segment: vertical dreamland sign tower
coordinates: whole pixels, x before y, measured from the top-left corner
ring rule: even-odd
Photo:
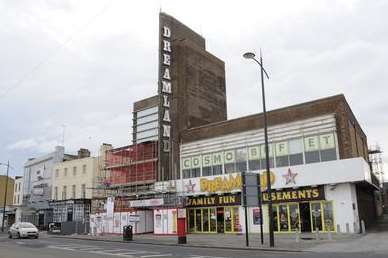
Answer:
[[[158,84],[159,106],[159,162],[157,180],[162,181],[180,178],[179,145],[181,132],[187,129],[227,119],[225,81],[225,66],[224,62],[206,51],[204,38],[171,16],[161,12],[159,16],[159,76]]]

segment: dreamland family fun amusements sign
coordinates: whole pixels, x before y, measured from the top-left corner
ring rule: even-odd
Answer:
[[[242,178],[240,173],[233,173],[233,174],[218,176],[212,176],[200,178],[193,178],[184,180],[184,187],[187,193],[219,193],[237,192],[241,191],[242,187]],[[260,175],[261,179],[261,186],[263,190],[266,185],[266,173],[263,171]],[[269,172],[271,173],[271,184],[274,184],[275,180],[275,176],[273,172]]]

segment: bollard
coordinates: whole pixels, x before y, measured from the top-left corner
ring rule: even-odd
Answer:
[[[362,234],[366,234],[366,231],[365,224],[364,220],[361,220],[361,232]]]
[[[315,231],[315,236],[316,240],[319,240],[319,228],[317,227]]]
[[[350,232],[350,230],[349,223],[346,223],[346,233],[349,234]]]
[[[337,233],[341,233],[341,228],[339,224],[337,224]]]

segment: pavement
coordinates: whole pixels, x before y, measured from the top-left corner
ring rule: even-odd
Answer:
[[[320,234],[318,241],[315,234],[302,234],[297,236],[296,234],[275,234],[275,248],[270,248],[268,241],[268,235],[264,234],[264,243],[262,246],[259,234],[249,234],[249,247],[246,246],[245,235],[225,234],[191,234],[187,235],[187,245],[177,245],[177,236],[171,236],[148,234],[139,234],[134,236],[134,240],[130,243],[137,244],[145,244],[171,246],[179,246],[199,248],[217,248],[241,250],[251,249],[265,251],[291,252],[312,251],[323,252],[332,250],[326,247],[335,244],[336,251],[341,252],[351,243],[364,241],[365,236],[356,234],[333,234],[329,237],[328,234]],[[64,236],[54,235],[53,238],[57,238],[115,242],[124,243],[121,235],[114,235],[106,234],[97,236],[83,235],[74,235]]]
[[[387,253],[382,254],[362,252],[356,253],[336,253],[332,252],[318,253],[310,252],[262,251],[254,249],[236,249],[214,248],[202,248],[198,247],[144,244],[129,242],[95,241],[67,238],[56,238],[42,233],[39,239],[8,239],[6,234],[0,234],[0,258],[53,258],[51,257],[60,258],[115,258],[119,257],[130,258],[165,258],[169,257],[192,258],[257,258],[328,258],[332,257],[341,258],[365,258],[363,257],[378,258],[387,257]]]

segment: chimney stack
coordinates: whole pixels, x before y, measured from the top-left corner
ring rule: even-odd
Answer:
[[[90,151],[88,149],[80,148],[78,152],[78,157],[79,159],[84,158],[90,157]]]

